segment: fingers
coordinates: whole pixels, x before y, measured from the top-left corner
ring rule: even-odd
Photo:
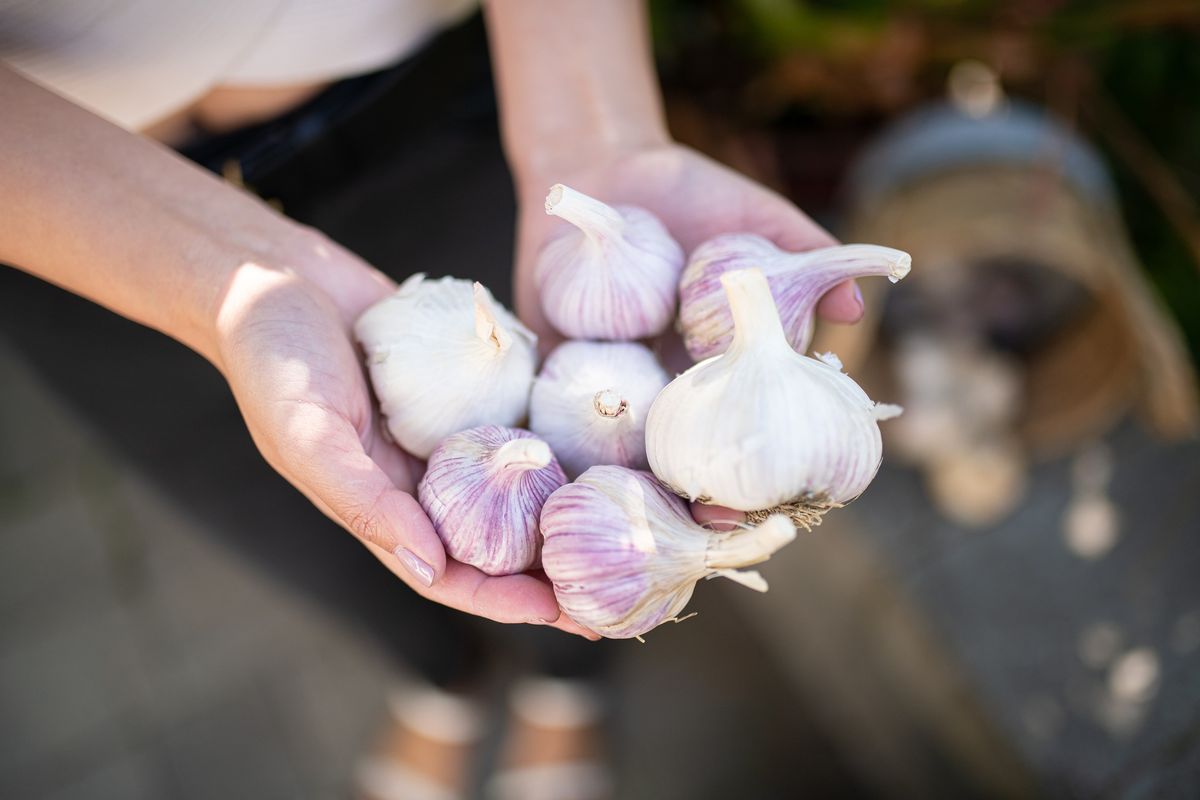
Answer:
[[[452,560],[447,563],[446,573],[443,580],[430,596],[448,605],[503,623],[525,623],[547,625],[588,638],[598,638],[595,634],[581,627],[563,615],[549,583],[531,575],[523,574],[496,577],[488,576],[474,568]]]
[[[279,448],[288,476],[328,514],[359,539],[395,555],[417,583],[427,587],[437,581],[447,567],[444,548],[426,515],[412,496],[396,487],[391,478],[366,453],[355,429],[346,419],[319,406],[303,406],[289,417],[284,444]]]
[[[548,625],[572,634],[595,640],[598,636],[578,625],[561,613],[552,589],[548,582],[532,575],[488,576],[475,568],[452,560],[447,560],[444,572],[438,582],[432,587],[413,585],[414,589],[428,599],[458,610],[503,623]],[[370,545],[369,549],[394,572],[404,578],[406,570],[395,556],[377,546]]]
[[[445,577],[431,596],[443,603],[498,622],[548,625],[590,639],[600,638],[563,615],[549,583],[533,576],[524,574],[496,577],[488,576],[476,569],[451,560],[447,565]]]
[[[566,633],[571,634],[578,635],[591,641],[599,641],[602,637],[575,622],[563,612],[559,618],[552,626]]]
[[[534,577],[523,574],[495,577],[486,575],[476,568],[451,560],[447,565],[444,582],[432,596],[446,604],[498,622],[548,624],[555,622],[561,613],[550,585]]]
[[[823,319],[833,322],[851,324],[857,322],[862,318],[865,308],[861,292],[855,280],[848,280],[839,284],[824,295],[817,307],[817,312]]]
[[[786,200],[778,198],[785,207],[782,212],[774,218],[774,222],[764,234],[782,249],[794,252],[801,252],[838,244],[835,238],[810,218]],[[819,317],[832,322],[850,324],[860,321],[864,310],[862,296],[854,280],[846,280],[825,294],[817,307]]]
[[[706,525],[714,530],[723,531],[731,530],[745,521],[745,513],[720,506],[697,503],[691,503],[691,511],[694,519],[701,525]]]
[[[373,429],[367,440],[366,453],[383,471],[396,487],[411,494],[415,491],[417,481],[424,471],[425,467],[424,463],[382,436],[379,429],[381,423],[377,418],[373,423]]]

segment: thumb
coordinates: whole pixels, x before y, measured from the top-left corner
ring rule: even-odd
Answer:
[[[394,555],[421,586],[430,587],[445,571],[446,557],[443,545],[426,514],[412,495],[398,488],[379,465],[368,456],[354,426],[346,419],[325,409],[310,406],[302,409],[291,422],[307,435],[288,437],[291,443],[283,450],[284,468],[289,479],[319,508],[362,542],[381,548]]]
[[[712,530],[725,531],[731,530],[745,521],[745,513],[720,506],[697,503],[691,503],[691,514],[698,524],[709,526]]]
[[[773,224],[763,234],[781,248],[793,252],[801,252],[834,245],[839,243],[831,234],[784,198],[779,197],[783,210],[772,220]],[[819,316],[828,321],[846,324],[855,323],[862,317],[864,309],[862,296],[854,280],[850,279],[842,282],[826,293],[817,306]]]

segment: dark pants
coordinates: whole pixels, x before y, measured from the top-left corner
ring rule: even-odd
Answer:
[[[0,333],[117,455],[156,484],[223,543],[253,561],[264,573],[324,602],[381,640],[398,658],[441,685],[468,682],[493,646],[521,649],[537,669],[567,677],[593,672],[606,648],[544,627],[492,625],[427,601],[414,594],[268,467],[252,445],[226,384],[212,367],[181,345],[16,270],[0,269]],[[477,19],[440,37],[421,53],[395,69],[339,83],[302,108],[276,121],[186,147],[185,154],[215,171],[237,162],[247,183],[262,196],[280,201],[288,215],[322,230],[398,280],[416,271],[481,280],[504,302],[510,302],[514,212],[511,182],[501,151],[483,27]]]

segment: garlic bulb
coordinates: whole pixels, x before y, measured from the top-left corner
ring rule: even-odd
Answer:
[[[557,347],[546,360],[534,384],[531,396],[529,428],[550,444],[568,475],[576,476],[595,464],[612,464],[646,469],[645,436],[645,418],[654,398],[670,379],[649,349],[637,343],[569,341]]]
[[[878,421],[898,415],[899,407],[873,403],[856,383],[841,371],[841,364],[831,353],[814,360],[791,349],[775,309],[767,279],[758,269],[731,271],[721,276],[732,313],[735,334],[727,352],[694,365],[665,388],[652,405],[647,422],[647,456],[654,474],[684,497],[752,512],[782,507],[803,527],[816,523],[825,509],[846,503],[864,491],[880,466],[882,450]]]
[[[689,600],[697,580],[719,575],[762,592],[768,588],[760,573],[738,569],[762,562],[795,537],[795,526],[783,515],[770,516],[760,526],[715,533],[694,522],[684,501],[667,491],[650,473],[614,466],[595,466],[585,472],[578,480],[555,491],[543,507],[540,526],[545,538],[541,562],[564,612],[579,624],[607,638],[636,638],[662,623],[675,620]]]
[[[418,485],[418,498],[451,557],[491,575],[517,574],[536,564],[540,541],[538,521],[543,504],[553,491],[568,482],[547,444],[527,431],[496,426],[480,426],[447,437],[431,454],[426,472]]]
[[[894,283],[906,276],[911,268],[911,257],[903,251],[875,245],[857,244],[828,247],[800,253],[782,251],[765,238],[751,234],[725,234],[703,243],[691,255],[680,284],[680,326],[688,352],[698,361],[724,352],[732,338],[733,326],[730,310],[719,280],[722,274],[735,269],[758,268],[767,276],[784,330],[793,349],[803,354],[811,341],[815,306],[825,293],[844,280],[875,275],[886,276]]]
[[[546,318],[558,331],[573,339],[631,340],[656,335],[665,329],[674,315],[678,280],[684,263],[684,253],[655,215],[642,208],[628,206],[612,207],[560,184],[552,186],[545,203],[546,213],[564,219],[574,227],[561,226],[539,253],[534,275]]]
[[[402,448],[420,458],[427,458],[442,439],[461,430],[485,424],[514,425],[526,416],[536,360],[536,337],[494,299],[483,285],[450,277],[427,281],[422,273],[408,278],[396,291],[361,314],[354,331],[366,354],[369,373],[390,433]]]

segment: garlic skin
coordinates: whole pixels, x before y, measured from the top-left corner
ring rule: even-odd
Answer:
[[[539,252],[533,274],[547,320],[560,332],[571,339],[632,340],[660,334],[670,323],[674,314],[678,281],[684,264],[684,253],[656,216],[642,208],[630,206],[612,207],[559,183],[551,188],[545,203],[546,212],[572,224],[558,227]]]
[[[558,346],[548,357],[534,383],[531,395],[529,429],[550,444],[568,475],[575,477],[596,464],[611,464],[644,469],[648,467],[645,446],[645,420],[653,400],[670,379],[650,350],[637,343],[569,341]]]
[[[840,362],[830,353],[816,360],[794,352],[784,334],[765,275],[756,269],[727,272],[720,278],[728,297],[734,323],[734,337],[726,352],[695,365],[672,382],[657,396],[647,419],[647,456],[655,476],[685,497],[750,512],[784,506],[803,527],[815,523],[824,509],[851,501],[865,490],[881,464],[882,448],[878,422],[901,413],[897,406],[875,404],[841,368]]]
[[[537,563],[540,543],[538,520],[547,497],[568,481],[547,444],[527,431],[497,426],[480,426],[447,437],[431,454],[426,471],[418,485],[418,499],[451,557],[491,575],[509,575],[525,571]]]
[[[555,491],[543,507],[540,526],[545,538],[541,562],[564,612],[579,625],[608,638],[636,638],[665,622],[675,620],[691,597],[696,581],[713,576],[725,577],[761,592],[768,587],[758,572],[738,569],[767,560],[775,551],[795,538],[796,528],[784,515],[771,516],[758,527],[716,533],[695,523],[683,501],[666,489],[650,473],[604,464],[587,470],[578,480]]]
[[[423,274],[414,274],[393,293],[364,312],[355,324],[355,335],[365,351],[369,372],[389,433],[406,452],[426,459],[444,437],[482,424],[513,426],[525,418],[536,362],[536,338],[480,284],[449,277],[428,281]]]
[[[765,238],[752,234],[723,234],[702,244],[691,254],[680,283],[680,305],[679,326],[689,353],[697,361],[725,352],[733,337],[733,320],[719,277],[728,271],[758,267],[767,277],[784,330],[793,349],[802,354],[811,343],[815,307],[822,296],[844,280],[870,276],[886,276],[894,284],[907,275],[911,268],[911,257],[902,250],[867,244],[840,245],[799,253],[783,251]]]

